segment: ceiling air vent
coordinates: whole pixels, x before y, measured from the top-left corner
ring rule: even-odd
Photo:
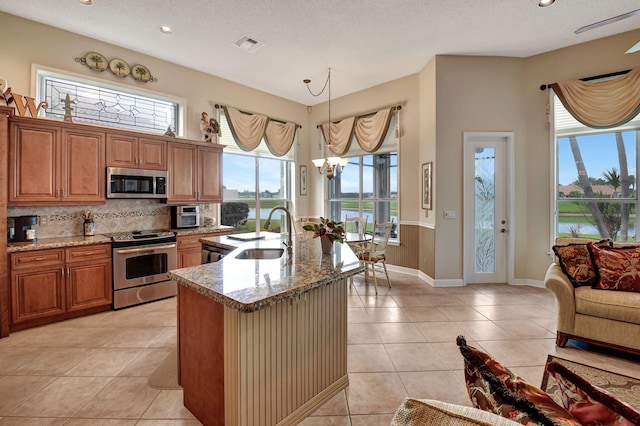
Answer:
[[[253,53],[264,45],[264,43],[260,42],[245,35],[244,35],[236,39],[233,43],[234,45],[248,52]]]

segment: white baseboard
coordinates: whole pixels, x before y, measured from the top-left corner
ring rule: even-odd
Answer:
[[[514,280],[513,285],[526,285],[534,287],[545,288],[544,281],[537,280],[523,279],[518,279]]]
[[[388,270],[409,275],[416,276],[423,281],[433,287],[461,287],[465,285],[463,279],[435,279],[421,271],[416,269],[387,264]],[[526,285],[541,288],[545,288],[544,282],[539,280],[521,279],[517,279],[512,283],[508,283],[511,285]]]

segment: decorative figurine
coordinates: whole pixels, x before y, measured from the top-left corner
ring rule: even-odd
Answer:
[[[72,119],[71,112],[73,109],[70,105],[76,102],[71,100],[69,94],[67,94],[64,101],[63,101],[65,106],[64,107],[65,114],[63,120],[63,121],[68,122],[72,122]]]
[[[165,133],[164,132],[164,136],[176,137],[175,133],[172,131],[171,126],[168,126],[168,127]]]
[[[207,120],[208,116],[207,112],[202,112],[201,119],[200,128],[204,135],[205,142],[213,142],[212,137],[215,136],[220,136],[220,126],[216,119],[214,118]]]

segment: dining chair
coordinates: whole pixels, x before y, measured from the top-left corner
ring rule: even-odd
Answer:
[[[390,282],[386,266],[386,250],[391,231],[393,224],[392,222],[385,222],[383,223],[374,223],[373,231],[371,240],[365,243],[364,249],[357,254],[358,259],[365,265],[365,283],[367,276],[368,269],[370,266],[373,277],[376,296],[378,294],[377,289],[377,285],[376,268],[383,267],[389,288],[391,288]],[[353,277],[350,277],[351,285],[353,282]]]

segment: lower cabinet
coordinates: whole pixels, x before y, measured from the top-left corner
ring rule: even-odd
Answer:
[[[202,257],[202,244],[198,241],[202,238],[219,236],[231,234],[231,232],[226,232],[222,233],[199,234],[182,236],[177,236],[178,250],[178,268],[183,268],[200,265]]]
[[[112,291],[111,252],[109,244],[40,250],[10,254],[11,282],[11,323],[17,329],[32,325],[40,325],[80,315],[85,311],[92,312],[109,309],[112,301]]]

